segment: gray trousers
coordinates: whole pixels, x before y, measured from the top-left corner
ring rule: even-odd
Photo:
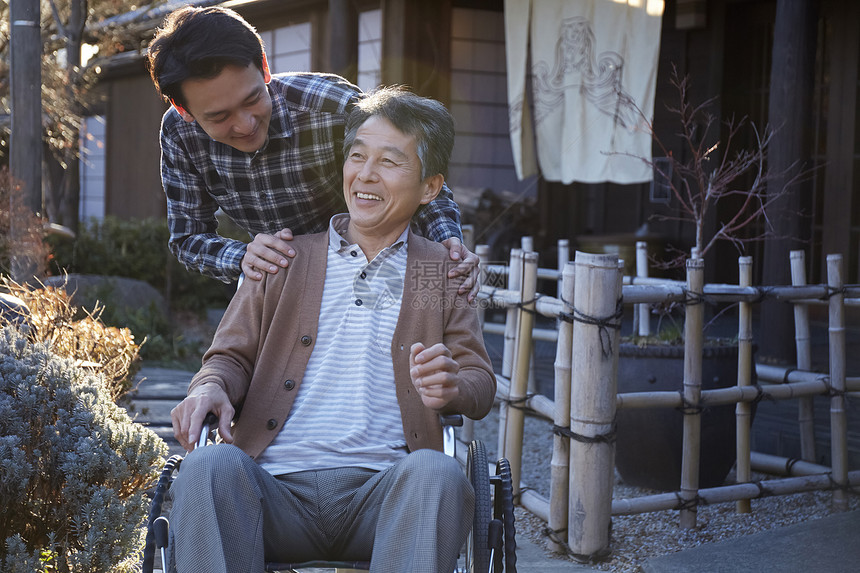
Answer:
[[[379,472],[358,468],[340,468],[272,476],[236,446],[221,444],[197,449],[186,456],[178,476],[170,490],[173,500],[170,518],[169,572],[176,573],[261,573],[265,561],[294,563],[317,559],[370,561],[370,571],[382,573],[450,573],[455,567],[458,554],[470,529],[474,508],[474,491],[457,460],[433,450],[417,450],[390,468]]]

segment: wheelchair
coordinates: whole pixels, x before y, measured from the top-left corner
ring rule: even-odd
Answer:
[[[495,463],[495,473],[491,476],[484,443],[476,439],[468,445],[465,466],[466,473],[475,492],[475,509],[472,528],[466,541],[463,559],[458,560],[458,567],[453,573],[516,573],[516,548],[513,491],[510,465],[507,459],[501,458]],[[166,549],[168,542],[168,520],[162,513],[164,499],[184,457],[175,454],[167,460],[154,489],[148,521],[142,569],[143,573],[153,573],[156,550],[161,552],[162,562],[166,565]],[[369,562],[309,561],[300,563],[266,563],[265,571],[271,573],[300,573],[301,569],[320,568],[359,570],[369,570]],[[454,427],[463,425],[462,415],[440,416],[443,427],[444,450],[447,455],[456,457],[456,442]],[[206,445],[211,427],[218,422],[212,414],[205,420],[198,447]],[[460,561],[464,562],[464,569],[459,568]]]

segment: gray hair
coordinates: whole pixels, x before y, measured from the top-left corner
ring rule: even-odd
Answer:
[[[356,137],[359,127],[371,117],[380,116],[388,120],[402,133],[416,137],[417,151],[422,168],[421,176],[422,180],[437,174],[447,177],[448,165],[454,143],[454,123],[451,115],[442,103],[432,99],[416,95],[399,86],[379,88],[357,102],[347,117],[343,148],[345,157],[347,157]]]

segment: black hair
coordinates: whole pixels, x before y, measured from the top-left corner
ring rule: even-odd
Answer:
[[[181,105],[186,105],[180,85],[187,79],[208,79],[216,77],[228,64],[245,68],[253,63],[262,73],[264,48],[262,40],[254,28],[233,10],[219,7],[200,8],[187,6],[170,13],[150,44],[147,57],[147,62],[152,80],[160,94],[166,100],[172,100]]]

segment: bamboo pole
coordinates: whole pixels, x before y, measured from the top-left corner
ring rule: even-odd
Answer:
[[[810,397],[803,397],[798,400],[798,416],[801,450],[801,458],[812,463],[817,459],[815,448],[814,417],[814,399]],[[801,304],[794,304],[793,308],[795,324],[795,334],[797,366],[798,370],[811,371],[811,350],[808,306]],[[801,250],[790,251],[791,278],[793,286],[806,286],[805,252]]]
[[[741,302],[739,306],[738,355],[738,368],[737,383],[738,387],[749,387],[752,383],[752,304],[748,302]],[[747,402],[738,402],[736,406],[736,473],[738,482],[751,482],[750,437],[751,416],[752,406]],[[752,257],[747,257],[738,258],[739,270],[739,286],[750,286],[752,282]],[[750,499],[738,500],[736,507],[736,513],[750,513],[751,509]]]
[[[709,505],[734,501],[744,498],[753,499],[760,497],[776,495],[786,495],[808,491],[833,489],[832,476],[827,473],[814,475],[766,480],[761,482],[731,485],[699,490],[700,503]],[[679,495],[675,492],[658,494],[636,498],[614,500],[612,504],[612,515],[630,515],[663,510],[678,510],[684,503],[679,501]],[[860,484],[860,471],[847,473],[846,483],[852,488]]]
[[[486,281],[486,266],[489,260],[490,252],[490,247],[487,245],[476,245],[475,252],[479,259],[478,281],[482,286]],[[474,440],[474,420],[464,416],[463,425],[460,431],[461,440],[467,444]],[[484,330],[485,322],[485,304],[477,304],[477,312],[482,331]]]
[[[648,277],[648,264],[647,243],[639,240],[636,244],[636,274],[637,278]],[[637,311],[634,316],[638,316],[638,332],[639,336],[650,336],[650,309],[648,304],[644,303],[637,304]]]
[[[576,317],[573,327],[572,363],[576,365],[571,374],[571,398],[570,431],[577,438],[570,443],[570,460],[568,544],[575,558],[586,562],[609,554],[609,531],[614,473],[614,429],[619,336],[616,308],[620,301],[622,275],[617,256],[575,252],[576,285],[573,306]]]
[[[847,483],[847,424],[844,393],[846,389],[845,372],[845,336],[842,269],[842,255],[838,254],[827,255],[827,279],[830,292],[829,313],[830,380],[832,391],[830,410],[831,424],[831,463],[833,470],[833,479],[838,487],[844,487]],[[838,511],[845,511],[848,507],[846,492],[842,489],[835,489],[833,493],[833,508]]]
[[[557,243],[558,261],[558,268],[557,291],[559,293],[563,293],[563,278],[564,270],[568,262],[570,262],[569,239],[559,239]]]
[[[537,393],[537,385],[535,373],[535,364],[536,360],[534,339],[533,336],[530,340],[530,356],[528,376],[528,393]],[[532,236],[523,236],[521,239],[521,247],[524,254],[534,252],[534,241]]]
[[[680,513],[680,527],[687,529],[695,528],[697,509],[695,501],[698,493],[701,426],[700,398],[701,391],[704,309],[703,301],[699,298],[689,298],[685,308],[685,339],[683,392],[684,400],[683,441],[680,494],[684,505]],[[687,260],[687,288],[690,297],[700,297],[704,287],[704,262],[696,253],[693,258]]]
[[[559,553],[566,551],[566,547],[557,540],[567,530],[570,469],[570,442],[569,438],[556,432],[553,437],[553,450],[551,462],[550,503],[550,511],[548,525],[552,535],[549,542],[550,549]],[[567,427],[570,419],[572,349],[573,322],[566,320],[560,320],[554,372],[554,424],[558,427]],[[574,294],[575,266],[569,262],[563,269],[560,293],[562,299],[572,303]],[[572,308],[568,303],[565,313],[572,317]]]
[[[509,460],[513,485],[513,492],[515,499],[519,496],[522,459],[524,420],[524,410],[521,402],[525,400],[528,390],[529,371],[532,343],[531,330],[534,323],[534,301],[537,285],[537,274],[538,254],[533,252],[523,253],[523,270],[521,286],[522,302],[519,309],[518,328],[516,339],[516,352],[514,374],[511,380],[507,418],[505,444],[505,457]]]
[[[524,253],[534,252],[534,242],[533,237],[529,236],[523,236],[521,239],[521,247]]]
[[[522,251],[518,249],[511,249],[507,286],[510,291],[517,291],[517,301],[507,309],[503,342],[502,370],[501,375],[511,380],[514,365],[519,314],[516,304],[520,304],[522,300],[520,290],[522,279]],[[506,439],[507,435],[507,418],[509,394],[501,394],[497,391],[501,400],[499,407],[498,458],[507,457]]]
[[[793,459],[757,452],[752,452],[751,457],[752,467],[757,471],[773,475],[796,476],[822,474],[826,474],[830,472],[831,468],[802,460],[797,459]]]
[[[540,394],[529,395],[523,403],[525,411],[530,412],[540,417],[546,421],[553,423],[555,418],[555,408],[554,401]],[[500,375],[496,375],[498,386],[508,394],[510,386],[510,381]]]
[[[738,402],[750,402],[765,399],[777,400],[794,399],[802,396],[827,395],[830,391],[829,377],[812,373],[801,373],[800,377],[791,375],[788,378],[807,378],[799,381],[782,384],[740,387],[736,386],[718,389],[705,390],[701,392],[700,406],[707,407],[732,404]],[[683,397],[676,391],[657,391],[655,392],[644,392],[624,393],[617,396],[617,409],[645,408],[681,408],[684,404]],[[846,389],[850,392],[860,390],[860,377],[846,378]],[[762,366],[757,365],[757,371]]]
[[[787,302],[798,302],[804,304],[827,304],[828,291],[826,285],[747,287],[723,284],[706,284],[704,288],[704,295],[713,302],[735,302],[743,300],[751,302],[759,302],[764,299],[770,299]],[[685,283],[656,277],[639,278],[635,277],[625,277],[624,290],[625,303],[636,304],[643,302],[683,301]],[[860,305],[860,285],[844,285],[845,305]],[[542,280],[559,280],[558,270],[553,269],[538,269],[538,278]],[[488,265],[488,272],[500,275],[508,275],[508,267],[503,265]]]

